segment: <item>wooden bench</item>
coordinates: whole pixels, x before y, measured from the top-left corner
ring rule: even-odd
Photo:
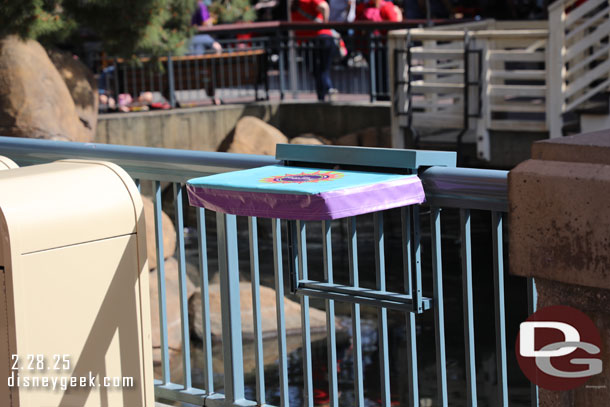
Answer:
[[[151,58],[140,58],[137,65],[120,59],[116,59],[115,70],[118,74],[111,85],[118,89],[118,93],[130,93],[135,99],[143,91],[159,91],[169,102],[171,94],[170,78],[173,82],[173,91],[204,90],[208,97],[214,97],[217,88],[241,88],[247,86],[253,86],[255,91],[255,100],[268,99],[267,58],[267,52],[263,49],[234,50],[228,49],[219,54],[212,54],[192,55],[171,57],[171,63],[168,63],[168,57],[158,58],[163,69],[155,69],[152,64],[147,64]],[[259,87],[264,89],[263,97],[259,97]]]

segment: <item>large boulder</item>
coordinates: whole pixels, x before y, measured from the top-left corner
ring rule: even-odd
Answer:
[[[93,139],[79,118],[74,102],[66,84],[43,48],[37,41],[23,40],[15,36],[10,36],[0,40],[0,136],[10,136],[88,142]]]
[[[95,136],[98,112],[98,95],[97,84],[92,71],[78,59],[69,52],[54,49],[48,51],[48,55],[66,84],[74,102],[78,116],[85,129],[89,133],[89,137],[92,141]]]
[[[290,139],[290,144],[313,145],[324,145],[333,144],[329,140],[311,133],[306,133]]]
[[[352,133],[347,134],[336,139],[335,142],[336,145],[353,146],[374,147],[391,148],[391,132],[389,126],[379,128],[373,127],[365,128]]]
[[[260,285],[262,335],[265,339],[277,336],[276,312],[276,294],[274,289]],[[240,299],[242,336],[245,341],[250,341],[254,340],[251,282],[240,282]],[[222,328],[220,294],[220,286],[217,282],[209,285],[210,320],[212,340],[221,340]],[[285,325],[286,335],[301,335],[301,311],[300,304],[284,297]],[[201,292],[197,291],[193,296],[189,304],[189,313],[191,317],[191,327],[198,339],[203,337],[202,317]],[[310,325],[312,334],[324,331],[326,327],[326,313],[310,306]]]
[[[142,196],[142,200],[144,205],[144,214],[146,222],[147,253],[149,269],[154,269],[157,267],[156,248],[156,239],[154,217],[154,206],[152,201],[149,197]],[[175,253],[176,247],[176,230],[170,217],[164,212],[162,212],[163,249],[164,258],[166,259],[170,257]]]
[[[179,272],[178,261],[172,257],[165,261],[165,266],[164,270],[165,274],[166,304],[168,346],[171,351],[178,352],[182,350],[181,326],[179,284]],[[160,342],[160,330],[158,284],[157,270],[155,269],[149,273],[149,284],[151,309],[153,356],[154,361],[158,363],[161,359]],[[195,291],[195,287],[191,281],[187,278],[187,299],[191,297]]]
[[[245,116],[239,120],[236,126],[233,139],[227,151],[233,153],[257,154],[264,155],[275,155],[276,144],[281,143],[288,143],[288,138],[279,130],[260,119],[250,116]]]

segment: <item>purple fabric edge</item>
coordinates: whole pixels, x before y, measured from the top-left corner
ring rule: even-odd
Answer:
[[[219,212],[243,216],[250,216],[296,220],[327,220],[359,215],[393,208],[422,203],[426,198],[420,178],[412,177],[397,180],[357,187],[331,191],[319,194],[281,194],[261,192],[226,190],[211,188],[201,188],[187,184],[189,202],[192,206],[201,207]],[[372,194],[381,192],[380,187],[389,196],[379,202]]]

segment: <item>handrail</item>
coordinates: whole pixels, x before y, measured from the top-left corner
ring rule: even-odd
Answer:
[[[329,22],[323,23],[278,21],[215,25],[200,30],[199,33],[212,34],[262,33],[267,32],[276,32],[279,30],[307,30],[329,28],[333,28],[339,30],[346,30],[350,29],[370,31],[379,30],[392,30],[409,28],[426,25],[428,20],[422,19],[406,19],[399,22],[392,22],[388,21],[384,22],[363,21],[345,22]],[[452,20],[444,19],[435,19],[431,22],[436,25],[444,25],[452,23]]]
[[[7,137],[0,137],[0,154],[8,156],[21,166],[39,164],[70,158],[92,159],[110,161],[122,167],[134,178],[151,179],[173,182],[184,182],[191,178],[205,175],[244,169],[280,163],[275,158],[268,156],[228,153],[209,152],[160,148],[73,142]]]
[[[488,39],[505,39],[522,38],[535,39],[539,38],[544,39],[548,38],[549,30],[545,29],[523,29],[501,30],[487,30],[469,31],[426,29],[416,28],[418,29],[410,29],[411,38],[415,40],[456,40],[463,39],[466,32],[467,32],[471,38]]]
[[[423,183],[427,202],[431,205],[437,207],[446,207],[488,210],[508,212],[508,190],[507,183],[508,171],[464,168],[432,167],[423,172],[420,177]]]
[[[134,178],[149,179],[174,182],[184,182],[191,178],[204,175],[276,164],[281,162],[273,157],[256,155],[197,151],[159,148],[72,142],[6,137],[0,137],[0,154],[8,156],[22,166],[44,163],[68,158],[91,159],[110,161],[122,167]],[[508,171],[459,168],[432,167],[421,174],[429,204],[437,206],[507,211],[508,206],[506,180]]]

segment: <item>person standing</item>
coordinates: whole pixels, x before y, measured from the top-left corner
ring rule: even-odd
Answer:
[[[210,49],[217,53],[222,53],[222,46],[213,37],[208,34],[203,34],[199,33],[194,36],[191,41],[189,47],[189,53],[201,54]],[[195,26],[198,31],[205,31],[205,29],[212,26],[213,22],[207,7],[203,0],[198,1],[194,12],[191,17],[191,25]]]
[[[337,49],[332,31],[329,29],[324,28],[317,30],[299,30],[295,33],[297,40],[307,38],[314,40],[313,64],[316,87],[317,97],[319,101],[324,101],[327,94],[336,92],[332,86],[330,73],[333,56]],[[291,21],[314,22],[320,23],[329,21],[330,8],[328,4],[325,0],[293,0],[291,7]]]
[[[356,0],[330,0],[329,8],[330,7],[329,21],[334,22],[354,22],[356,15]]]

